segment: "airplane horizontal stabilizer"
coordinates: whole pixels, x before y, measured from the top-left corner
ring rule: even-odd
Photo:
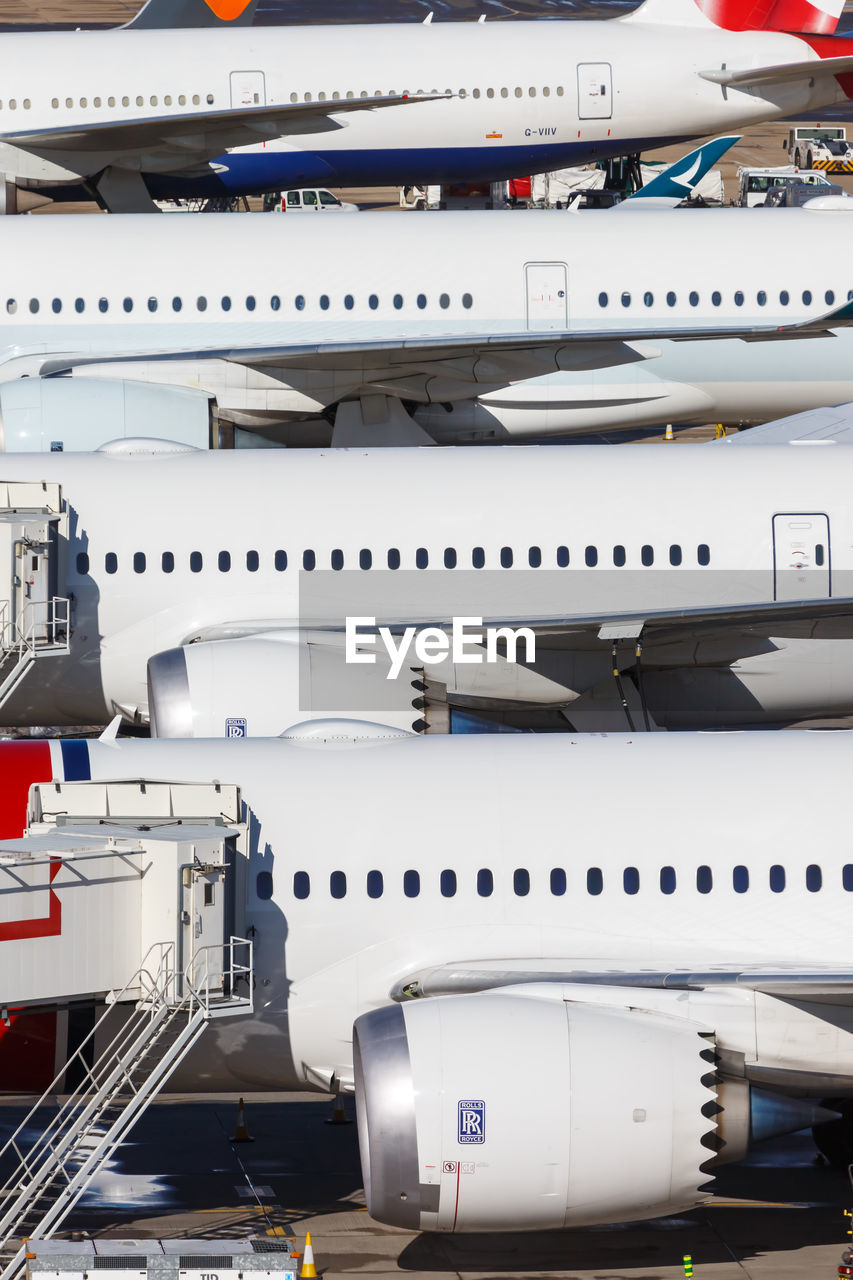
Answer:
[[[817,60],[808,60],[741,70],[718,69],[699,72],[701,78],[724,87],[747,88],[777,84],[804,79],[812,81],[819,78],[833,77],[853,71],[853,55]]]
[[[778,445],[782,444],[801,445],[853,445],[853,404],[848,404],[811,410],[753,427],[708,443],[715,445]]]

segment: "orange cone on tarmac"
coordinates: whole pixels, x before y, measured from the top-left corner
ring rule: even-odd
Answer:
[[[234,1143],[246,1143],[254,1141],[249,1133],[246,1121],[244,1100],[241,1096],[239,1099],[237,1117],[234,1134],[231,1140]]]
[[[306,1236],[303,1260],[303,1264],[300,1273],[300,1280],[310,1280],[317,1277],[317,1272],[315,1264],[310,1232],[307,1232]]]

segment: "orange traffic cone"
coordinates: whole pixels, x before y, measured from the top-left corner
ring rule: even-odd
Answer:
[[[232,1143],[244,1143],[253,1142],[254,1140],[250,1135],[248,1129],[245,1116],[245,1107],[244,1100],[241,1096],[239,1099],[237,1117],[234,1134],[231,1140]]]
[[[302,1267],[300,1271],[300,1280],[310,1280],[317,1277],[317,1272],[314,1260],[313,1249],[310,1232],[307,1232],[306,1237]]]
[[[342,1126],[353,1124],[352,1122],[346,1115],[343,1097],[339,1092],[334,1097],[333,1107],[331,1116],[324,1122],[329,1125]]]

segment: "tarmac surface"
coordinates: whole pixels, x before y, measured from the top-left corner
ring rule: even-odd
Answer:
[[[247,1235],[295,1236],[300,1251],[310,1230],[318,1268],[325,1280],[406,1275],[427,1280],[445,1277],[474,1280],[548,1276],[552,1280],[673,1280],[684,1275],[682,1258],[692,1255],[695,1280],[819,1280],[836,1276],[847,1223],[842,1210],[853,1202],[848,1176],[816,1162],[814,1147],[807,1133],[759,1146],[749,1162],[720,1171],[714,1200],[694,1212],[644,1223],[570,1231],[453,1236],[405,1231],[380,1225],[366,1214],[355,1127],[326,1125],[331,1101],[315,1094],[247,1095],[246,1117],[253,1143],[231,1144],[237,1112],[235,1099],[162,1098],[143,1116],[131,1138],[61,1229],[117,1238],[243,1237]],[[0,1145],[25,1108],[0,1105]],[[346,1100],[348,1115],[354,1116],[353,1100]]]

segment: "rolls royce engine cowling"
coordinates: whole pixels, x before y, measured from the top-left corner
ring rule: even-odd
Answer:
[[[557,989],[553,995],[522,995],[500,991],[416,1000],[367,1013],[355,1021],[355,1076],[361,1158],[369,1214],[380,1221],[413,1230],[474,1231],[542,1229],[640,1219],[688,1209],[706,1199],[702,1189],[710,1177],[703,1167],[714,1156],[717,1105],[713,1039],[702,1026],[656,1014],[565,1002]]]

